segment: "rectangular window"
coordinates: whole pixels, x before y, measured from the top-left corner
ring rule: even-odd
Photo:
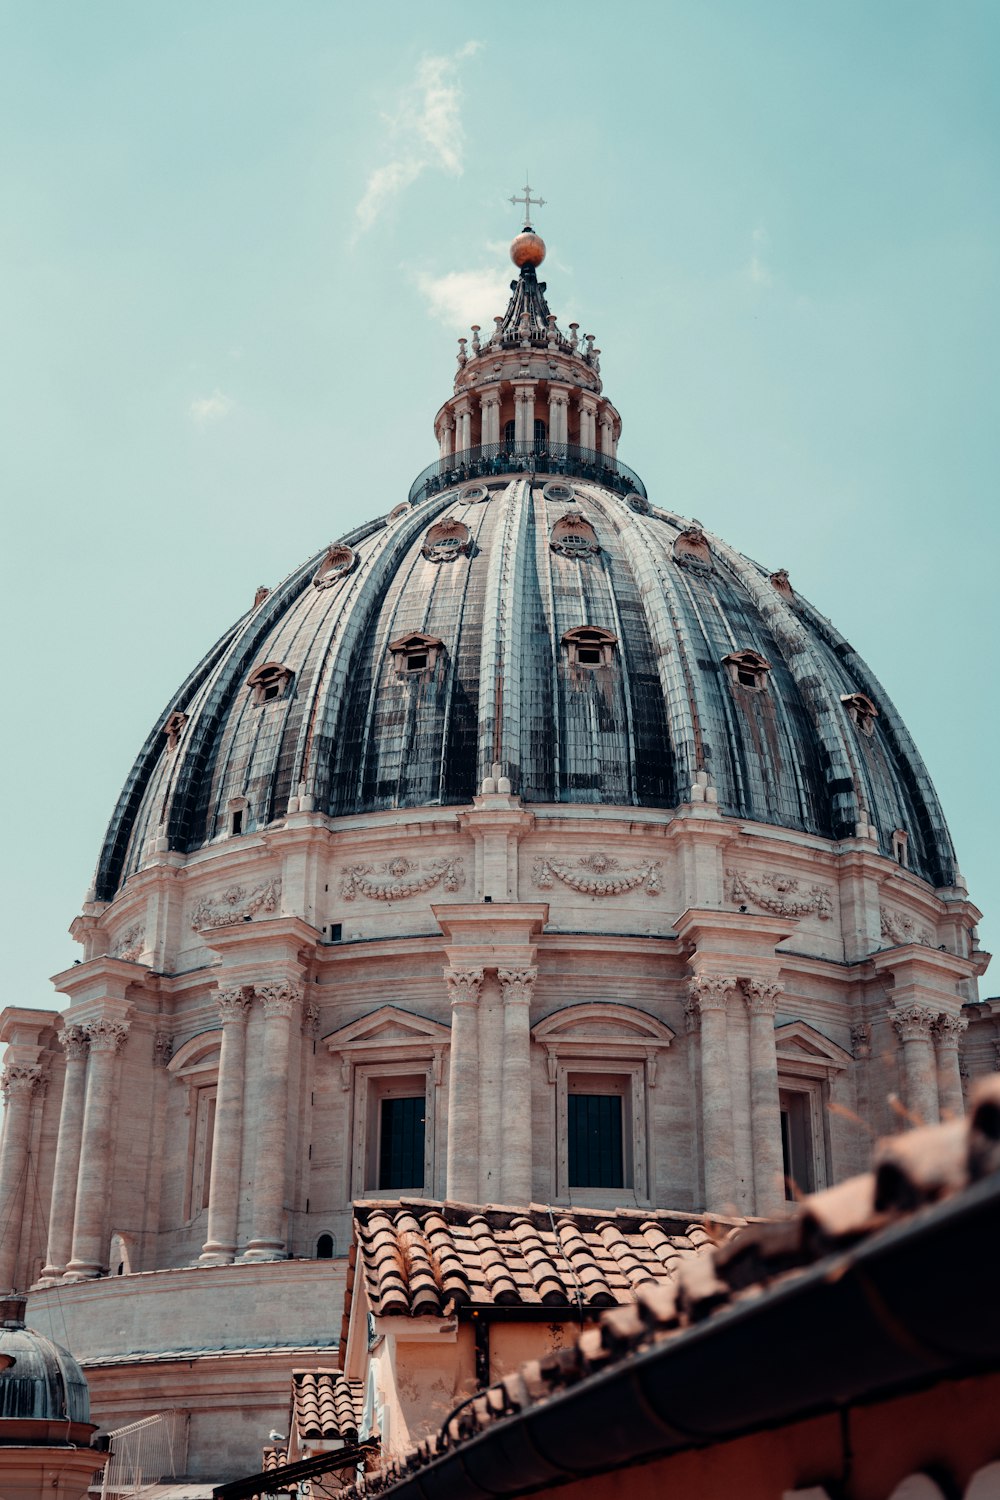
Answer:
[[[570,1092],[567,1096],[568,1156],[569,1187],[621,1188],[625,1186],[623,1126],[623,1100],[621,1095],[586,1094]]]
[[[779,1093],[784,1174],[786,1180],[785,1197],[791,1201],[797,1194],[815,1192],[815,1166],[811,1119],[811,1102],[809,1093],[782,1089]]]
[[[422,1188],[424,1184],[426,1106],[424,1094],[419,1096],[385,1097],[380,1100],[378,1190],[392,1190]]]
[[[208,1207],[216,1109],[217,1087],[200,1088],[197,1092],[194,1114],[194,1145],[191,1182],[190,1215],[193,1216]]]

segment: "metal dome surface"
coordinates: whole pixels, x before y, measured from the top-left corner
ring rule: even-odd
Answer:
[[[231,831],[228,810],[241,799],[245,834],[282,820],[291,802],[336,817],[384,809],[469,803],[496,761],[526,803],[597,803],[670,809],[685,801],[699,772],[711,775],[723,815],[840,840],[874,824],[882,854],[892,855],[895,831],[907,833],[909,869],[940,888],[956,874],[951,840],[931,782],[907,730],[874,674],[826,618],[793,591],[783,573],[771,574],[692,522],[601,479],[521,472],[453,483],[341,538],[337,555],[351,562],[332,569],[326,547],[266,596],[220,640],[171,699],[140,752],[111,821],[99,863],[95,896],[108,901],[154,848],[192,851]],[[582,626],[602,631],[610,643],[601,662],[578,660],[571,637]],[[399,642],[419,635],[432,660],[400,657]],[[462,545],[439,545],[446,532]]]
[[[11,1298],[0,1305],[0,1420],[90,1423],[89,1386],[80,1366],[67,1350],[23,1324],[24,1300]]]

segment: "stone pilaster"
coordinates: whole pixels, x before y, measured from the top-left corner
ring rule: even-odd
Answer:
[[[89,1040],[89,1059],[77,1185],[71,1258],[66,1269],[67,1279],[82,1279],[102,1275],[106,1261],[106,1222],[110,1183],[113,1112],[119,1054],[129,1035],[129,1023],[110,1019],[99,1019],[83,1026]]]
[[[735,1175],[732,1106],[730,1085],[726,1011],[737,982],[735,977],[698,974],[689,980],[688,1009],[699,1017],[701,1060],[702,1101],[702,1132],[705,1186],[705,1206],[709,1211],[726,1212],[733,1210],[735,1195]]]
[[[478,1003],[484,975],[482,968],[445,970],[452,1013],[452,1034],[449,1069],[449,1106],[446,1187],[446,1197],[474,1203],[478,1195],[479,1159],[479,1128]]]
[[[503,1004],[503,1051],[501,1124],[503,1149],[502,1168],[503,1202],[528,1205],[532,1198],[532,1109],[530,1063],[530,1005],[538,968],[526,967],[521,969],[499,969],[498,976]]]
[[[289,1103],[288,1083],[292,1016],[302,1006],[303,988],[300,984],[281,981],[254,985],[254,992],[264,1011],[263,1062],[257,1103],[258,1107],[256,1131],[257,1145],[253,1185],[252,1234],[243,1259],[253,1261],[283,1258],[286,1250],[285,1219],[287,1131]]]
[[[968,1020],[962,1016],[943,1014],[938,1017],[935,1030],[939,1111],[942,1119],[957,1119],[963,1117],[965,1110],[959,1052],[961,1038],[968,1026]]]
[[[937,1019],[936,1013],[917,1004],[910,1004],[890,1010],[889,1016],[901,1042],[904,1078],[904,1094],[903,1103],[916,1124],[936,1124],[939,1117],[938,1095],[933,1040],[933,1029]]]
[[[203,1265],[225,1264],[233,1261],[236,1255],[241,1157],[242,1149],[247,1017],[253,990],[245,985],[219,989],[217,1000],[222,1028],[214,1136],[211,1164],[207,1236],[199,1261]]]
[[[66,1058],[64,1081],[54,1168],[46,1259],[40,1280],[44,1283],[60,1279],[65,1272],[72,1250],[72,1239],[83,1126],[89,1037],[84,1027],[71,1024],[57,1036]]]
[[[32,1099],[42,1078],[42,1069],[36,1064],[12,1063],[3,1068],[2,1079],[5,1114],[2,1145],[0,1152],[0,1291],[12,1290],[20,1242],[21,1221],[28,1167]]]
[[[749,1044],[752,1142],[753,1146],[755,1212],[759,1215],[772,1215],[780,1211],[785,1202],[784,1170],[774,1020],[778,998],[784,992],[781,984],[749,978],[741,981],[749,1017]]]

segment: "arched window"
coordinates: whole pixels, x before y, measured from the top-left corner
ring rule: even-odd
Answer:
[[[545,446],[547,435],[547,429],[544,420],[535,418],[533,426],[533,435],[536,452]]]
[[[333,1259],[335,1250],[335,1241],[333,1236],[327,1232],[318,1237],[316,1245],[316,1258],[321,1259]]]
[[[504,442],[511,445],[515,440],[516,423],[513,419],[504,424]]]
[[[253,692],[255,705],[259,706],[285,697],[293,676],[292,670],[280,663],[268,662],[255,669],[248,679],[248,685]]]

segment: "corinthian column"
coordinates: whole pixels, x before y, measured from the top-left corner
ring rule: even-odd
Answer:
[[[754,1164],[755,1212],[759,1215],[774,1215],[785,1204],[784,1173],[774,1020],[778,997],[783,991],[783,985],[750,979],[741,981],[749,1017],[751,1125]]]
[[[968,1026],[968,1020],[963,1016],[940,1015],[935,1028],[937,1052],[937,1072],[939,1107],[942,1119],[961,1118],[964,1114],[964,1102],[960,1069],[959,1048],[961,1038]]]
[[[231,1263],[236,1255],[242,1137],[245,1067],[246,1023],[252,992],[247,986],[220,989],[217,999],[222,1027],[214,1134],[211,1160],[207,1238],[198,1262],[206,1265]]]
[[[40,1279],[45,1282],[62,1278],[71,1253],[74,1216],[83,1124],[89,1038],[83,1026],[73,1025],[66,1028],[57,1036],[66,1056],[64,1081],[53,1178],[46,1260]]]
[[[263,1065],[258,1096],[257,1147],[253,1186],[252,1233],[244,1259],[251,1261],[283,1258],[285,1252],[286,1153],[288,1109],[288,1077],[291,1017],[301,1004],[303,993],[301,985],[286,982],[255,985],[254,990],[264,1010]]]
[[[102,1019],[85,1025],[90,1052],[77,1183],[71,1258],[66,1269],[66,1278],[77,1279],[99,1276],[106,1266],[106,1216],[110,1185],[112,1121],[118,1055],[129,1034],[128,1023]]]
[[[905,1094],[903,1102],[915,1121],[922,1124],[937,1123],[939,1116],[938,1095],[932,1033],[937,1017],[934,1012],[916,1004],[911,1004],[890,1011],[889,1015],[902,1044]]]
[[[475,1203],[478,1195],[479,1122],[478,1117],[478,1002],[483,980],[483,969],[446,970],[452,1016],[449,1074],[449,1103],[446,1192],[448,1198]]]
[[[31,1100],[43,1075],[40,1066],[12,1063],[3,1069],[2,1082],[5,1114],[0,1162],[0,1291],[12,1290],[20,1242],[21,1215],[27,1171],[31,1118]]]
[[[729,1000],[736,987],[736,978],[696,975],[689,982],[689,1010],[700,1018],[700,1029],[704,1172],[706,1209],[717,1212],[731,1212],[735,1202],[735,1176],[733,1130],[726,1013]]]
[[[498,976],[503,1002],[502,1121],[502,1187],[505,1203],[524,1204],[531,1202],[532,1176],[532,1108],[530,1066],[530,1005],[538,969],[531,967],[517,970],[498,970]]]

